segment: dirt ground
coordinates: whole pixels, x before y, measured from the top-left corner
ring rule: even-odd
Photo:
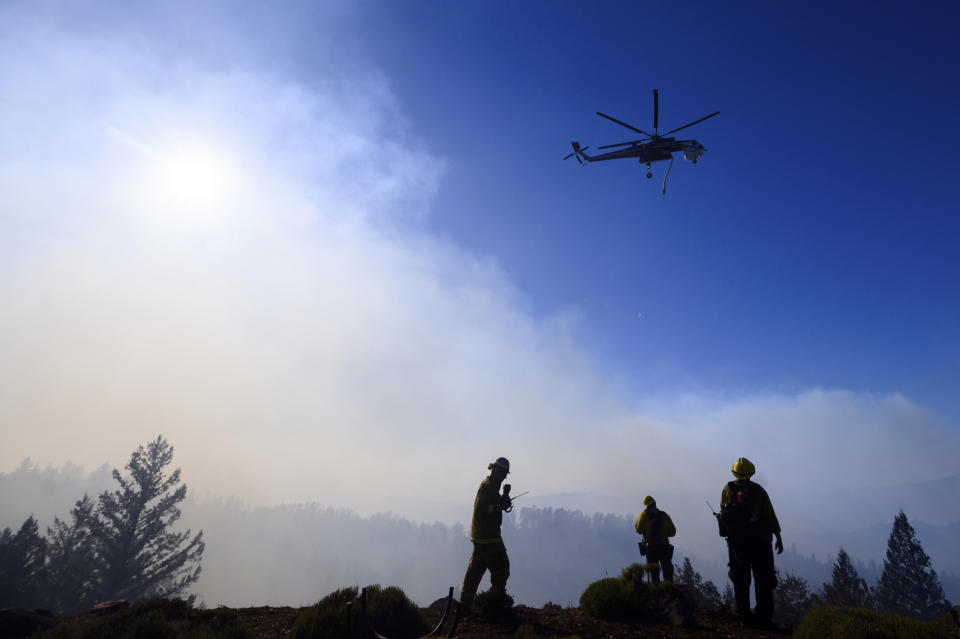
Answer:
[[[518,637],[556,639],[577,636],[583,639],[658,639],[731,638],[777,638],[792,635],[792,628],[784,628],[774,631],[747,628],[721,611],[696,614],[696,626],[687,628],[668,626],[645,626],[595,620],[578,608],[563,608],[556,606],[537,608],[520,605],[515,607],[516,619],[502,623],[487,622],[476,614],[467,616],[459,622],[455,636],[461,639],[514,639]],[[302,609],[292,608],[256,607],[235,610],[243,624],[252,629],[259,639],[283,637],[290,631]],[[442,605],[422,610],[432,625],[438,622],[442,613]],[[437,636],[445,637],[454,617],[452,612]],[[378,632],[391,639],[388,629],[376,628]],[[358,637],[367,637],[366,633],[358,633]]]

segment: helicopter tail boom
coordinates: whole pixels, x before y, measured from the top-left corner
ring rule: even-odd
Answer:
[[[585,153],[585,150],[590,147],[581,147],[578,142],[572,140],[571,144],[574,152],[570,154],[563,159],[567,159],[574,155],[581,164],[585,161],[591,161],[593,158]]]

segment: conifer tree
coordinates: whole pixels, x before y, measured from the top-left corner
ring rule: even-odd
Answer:
[[[882,573],[875,592],[877,603],[880,610],[927,620],[933,619],[949,611],[950,605],[946,599],[938,577],[905,514],[902,509],[895,518],[884,561]]]
[[[135,600],[151,596],[171,597],[180,595],[200,577],[200,562],[204,548],[201,531],[191,539],[190,532],[172,532],[168,530],[179,518],[181,513],[177,506],[186,496],[187,487],[180,484],[179,468],[166,477],[164,469],[172,460],[173,448],[161,435],[155,440],[135,450],[126,466],[130,477],[124,477],[115,469],[112,475],[121,488],[113,492],[106,491],[100,495],[97,516],[91,521],[91,531],[94,540],[100,581],[98,591],[98,598]]]
[[[793,625],[797,625],[814,606],[816,602],[811,593],[806,580],[797,575],[788,573],[784,576],[778,576],[778,586],[774,591],[775,617],[780,621]]]
[[[713,608],[720,604],[721,599],[719,591],[713,582],[708,580],[704,580],[700,574],[693,569],[692,564],[689,557],[684,557],[684,562],[680,568],[676,573],[676,581],[687,585],[699,609],[708,609]]]
[[[832,571],[832,582],[822,584],[821,600],[826,605],[872,608],[873,604],[870,590],[865,580],[860,577],[847,552],[841,547]]]
[[[50,608],[59,614],[75,612],[88,608],[94,601],[98,574],[91,530],[94,514],[94,501],[85,494],[71,511],[72,523],[68,524],[55,516],[53,526],[47,529],[48,541],[46,571],[47,600]]]
[[[735,594],[733,588],[728,582],[725,586],[724,592],[721,597],[721,603],[729,607],[733,606],[735,601]]]
[[[10,528],[4,529],[0,536],[0,608],[15,607],[36,607],[44,604],[43,598],[44,564],[47,543],[39,533],[37,521],[31,515],[21,526],[15,535]]]

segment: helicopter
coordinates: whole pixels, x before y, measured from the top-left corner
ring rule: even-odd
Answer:
[[[697,140],[679,140],[666,136],[718,115],[718,111],[660,135],[658,130],[659,108],[658,90],[653,88],[654,115],[653,120],[654,134],[649,133],[601,112],[596,112],[599,116],[648,137],[636,140],[599,146],[597,150],[626,147],[596,155],[589,155],[585,152],[590,146],[581,147],[577,141],[570,142],[574,151],[562,159],[566,160],[574,156],[581,165],[587,162],[632,158],[637,158],[640,163],[647,166],[646,178],[652,178],[651,163],[669,160],[670,164],[664,176],[663,193],[666,193],[666,181],[673,163],[673,152],[682,151],[685,159],[697,163],[707,149]]]

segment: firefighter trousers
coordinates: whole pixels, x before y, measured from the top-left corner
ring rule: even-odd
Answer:
[[[492,543],[473,543],[473,551],[465,575],[461,591],[461,600],[469,603],[475,595],[485,571],[490,570],[491,590],[505,593],[506,583],[509,576],[509,560],[502,539]]]
[[[770,621],[774,612],[773,592],[777,585],[772,547],[770,538],[760,539],[755,538],[733,539],[728,537],[729,567],[728,575],[733,583],[735,599],[735,612],[739,615],[748,616],[750,612],[750,592],[751,574],[753,578],[756,602],[756,618],[761,621]]]
[[[655,585],[661,583],[661,574],[664,581],[672,582],[674,574],[672,559],[674,551],[674,547],[668,543],[662,543],[652,544],[647,545],[647,559],[650,564],[656,565],[661,569],[652,571],[652,580]]]

